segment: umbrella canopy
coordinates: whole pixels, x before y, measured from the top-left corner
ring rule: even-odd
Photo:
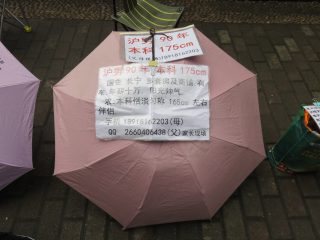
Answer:
[[[40,81],[27,70],[4,46],[0,41],[0,190],[19,177],[32,169],[32,141],[33,119],[37,93]]]
[[[63,79],[54,86],[54,98],[56,150],[55,175],[103,209],[127,228],[145,225],[200,219],[210,219],[239,185],[265,157],[265,152],[262,137],[257,92],[257,83],[255,75],[243,67],[219,48],[200,32],[196,30],[204,55],[175,62],[178,63],[208,65],[210,70],[210,141],[170,142],[152,142],[121,140],[102,141],[95,138],[95,98],[98,86],[98,68],[105,66],[125,64],[121,56],[121,38],[119,33],[113,32],[85,59]]]

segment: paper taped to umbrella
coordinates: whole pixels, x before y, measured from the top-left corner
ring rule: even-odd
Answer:
[[[103,139],[162,140],[172,141],[181,140],[209,140],[209,106],[208,77],[209,71],[208,66],[202,65],[170,64],[161,64],[156,67],[150,67],[145,64],[131,64],[127,65],[111,66],[100,68],[99,73],[99,86],[97,91],[95,108],[96,124],[96,138]]]
[[[154,47],[155,60],[159,62],[166,62],[173,61],[190,57],[195,56],[203,55],[203,52],[194,29],[193,25],[187,27],[178,29],[162,31],[158,31],[153,33],[142,32],[134,33],[129,33],[123,34],[125,57],[126,61],[129,62],[143,63],[152,60],[152,52]],[[152,39],[154,36],[154,44],[152,44]]]

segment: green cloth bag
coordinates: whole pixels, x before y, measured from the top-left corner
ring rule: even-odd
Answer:
[[[273,166],[277,168],[281,171],[290,173],[293,172],[300,172],[315,171],[320,169],[320,136],[314,132],[309,131],[304,124],[304,112],[302,109],[295,118],[291,124],[287,131],[280,139],[268,152],[268,158],[270,162]]]

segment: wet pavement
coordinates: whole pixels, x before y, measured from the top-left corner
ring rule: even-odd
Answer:
[[[184,6],[186,10],[183,15],[182,20],[185,21],[219,22],[238,23],[281,23],[320,24],[320,2],[318,1],[264,1],[248,1],[226,0],[198,0],[194,1],[188,0],[158,0],[161,2],[177,6]],[[112,0],[22,0],[9,0],[8,5],[13,12],[21,16],[17,3],[20,1],[26,11],[28,18],[40,18],[44,19],[53,18],[92,20],[111,20],[112,9]]]

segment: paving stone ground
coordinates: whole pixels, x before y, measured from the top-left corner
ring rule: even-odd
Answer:
[[[34,122],[33,149],[35,170],[27,174],[0,192],[0,231],[11,231],[18,234],[28,235],[40,240],[74,239],[89,240],[220,240],[224,239],[229,240],[250,239],[254,240],[273,239],[320,239],[320,172],[291,175],[282,174],[272,169],[267,161],[263,162],[241,185],[211,220],[168,224],[139,228],[123,231],[117,222],[79,194],[51,175],[53,170],[54,154],[54,129],[51,86],[62,78],[95,48],[112,30],[113,23],[109,21],[69,20],[31,20],[34,32],[26,33],[6,25],[3,42],[12,53],[32,72],[41,80]],[[272,145],[286,129],[292,118],[297,113],[300,103],[310,103],[313,97],[320,97],[320,25],[274,24],[232,24],[195,22],[196,26],[225,51],[249,69],[258,74],[260,107],[264,138],[267,147]],[[186,21],[180,25],[188,25]]]
[[[227,0],[157,0],[166,4],[186,7],[181,20],[187,20],[207,22],[235,22],[240,23],[244,22],[257,23],[291,23],[320,24],[320,1],[284,1],[282,0],[270,1]],[[10,9],[17,15],[21,16],[21,12],[18,6],[19,1],[26,11],[26,15],[31,18],[54,18],[73,19],[96,20],[111,20],[111,16],[113,12],[112,0],[19,0],[8,0],[7,3]],[[121,7],[121,1],[117,1],[118,10]]]

